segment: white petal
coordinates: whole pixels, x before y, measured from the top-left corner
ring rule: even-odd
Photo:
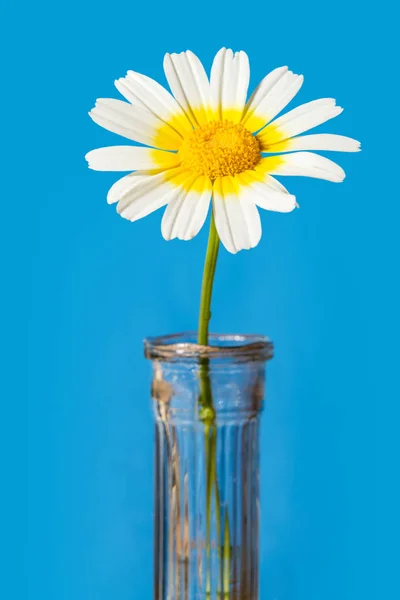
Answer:
[[[336,106],[335,100],[327,98],[313,101],[302,105],[283,115],[271,123],[257,135],[262,145],[262,150],[275,143],[297,135],[315,127],[339,115],[344,110],[340,107]]]
[[[342,168],[334,162],[322,156],[309,152],[297,152],[299,153],[287,154],[265,158],[260,161],[266,172],[279,175],[298,176],[304,176],[328,180],[334,182],[342,182],[345,177],[345,174]]]
[[[89,114],[96,123],[108,130],[131,140],[151,146],[158,147],[169,150],[176,150],[180,147],[182,140],[181,136],[177,132],[171,128],[166,129],[165,123],[149,112],[122,101],[115,99],[98,99],[95,106]]]
[[[241,199],[251,202],[264,209],[284,213],[293,211],[297,205],[295,196],[289,194],[284,187],[279,184],[274,178],[267,174],[260,175],[255,171],[246,171],[234,177],[239,187],[239,195]]]
[[[270,146],[270,152],[286,152],[302,150],[340,151],[343,152],[355,152],[360,151],[360,142],[352,138],[334,134],[312,134],[288,139],[280,143],[274,144]]]
[[[115,182],[111,187],[108,192],[107,197],[107,202],[110,204],[114,203],[118,201],[128,192],[141,180],[143,180],[150,176],[152,173],[144,173],[137,171],[125,176]]]
[[[179,54],[166,54],[164,60],[164,68],[165,74],[172,92],[194,126],[203,124],[207,122],[209,117],[210,97],[210,88],[208,79],[203,66],[198,57],[190,51],[186,51]]]
[[[289,71],[287,67],[280,67],[268,74],[261,82],[253,93],[246,106],[242,122],[245,126],[253,132],[258,130],[273,119],[293,98],[301,88],[304,77]]]
[[[169,152],[142,147],[126,146],[114,146],[110,147],[96,149],[88,153],[85,157],[89,164],[89,168],[99,171],[132,171],[140,169],[151,169],[168,168],[179,165],[179,161],[177,154]]]
[[[268,182],[268,184],[273,190],[285,193],[285,194],[289,194],[288,190],[283,186],[283,184],[270,175],[264,171],[263,173],[262,171],[262,180]],[[257,171],[257,166],[256,169]]]
[[[216,228],[222,243],[229,252],[236,253],[243,249],[249,249],[255,247],[258,243],[261,237],[261,223],[258,211],[256,205],[250,202],[241,200],[238,196],[238,189],[234,181],[233,177],[221,177],[216,179],[213,185],[213,206]]]
[[[135,182],[134,186],[127,190],[121,197],[117,207],[117,212],[123,217],[129,220],[134,221],[144,217],[167,204],[170,199],[177,193],[180,187],[180,182],[182,178],[182,169],[172,169],[172,170],[142,178]]]
[[[154,80],[144,75],[132,71],[128,71],[127,76],[119,79],[115,83],[116,87],[125,98],[134,105],[146,110],[152,113],[164,122],[169,124],[178,131],[181,135],[185,135],[192,130],[191,124],[181,107],[172,95],[162,86]]]
[[[196,236],[205,222],[207,215],[211,198],[212,186],[210,179],[205,176],[195,176],[182,187],[180,191],[168,204],[163,216],[161,229],[163,237],[167,240],[178,238],[182,240],[189,240]]]
[[[241,51],[235,53],[230,49],[222,48],[216,55],[212,66],[210,83],[211,89],[212,106],[219,119],[223,120],[226,119],[237,123],[241,119],[246,101],[250,75],[249,59],[246,53]]]

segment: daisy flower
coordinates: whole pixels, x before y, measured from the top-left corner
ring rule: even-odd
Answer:
[[[298,92],[303,82],[303,76],[294,74],[286,67],[277,68],[266,76],[247,101],[250,70],[247,54],[223,48],[216,54],[209,79],[200,60],[191,51],[165,55],[164,70],[172,94],[150,77],[131,71],[114,83],[126,101],[99,98],[89,116],[102,127],[142,146],[126,145],[95,149],[86,155],[90,168],[101,171],[130,171],[110,188],[107,198],[109,203],[118,202],[117,211],[124,218],[135,221],[166,205],[161,227],[163,237],[168,240],[175,238],[190,240],[197,234],[205,222],[211,200],[216,229],[223,245],[231,253],[255,247],[260,240],[262,231],[258,208],[281,212],[291,212],[297,205],[296,200],[274,176],[307,176],[335,182],[343,181],[345,174],[342,168],[328,158],[315,154],[313,150],[352,152],[360,150],[359,142],[347,137],[331,134],[299,135],[339,115],[343,109],[331,98],[318,99],[302,105],[276,118]]]

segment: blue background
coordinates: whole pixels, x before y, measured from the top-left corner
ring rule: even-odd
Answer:
[[[79,2],[57,3],[40,1],[2,4],[2,114],[4,243],[4,342],[3,427],[5,555],[0,597],[34,600],[131,600],[152,598],[152,422],[149,397],[150,367],[141,356],[143,336],[195,328],[206,230],[190,243],[163,241],[160,231],[160,212],[132,225],[119,217],[105,201],[107,190],[118,175],[89,172],[83,157],[89,149],[117,143],[117,137],[94,125],[86,114],[97,97],[119,97],[112,82],[131,68],[163,82],[162,62],[164,51],[194,50],[208,67],[221,45],[246,50],[250,57],[252,87],[272,68],[285,64],[305,77],[305,84],[292,105],[325,96],[335,96],[345,113],[321,129],[361,139],[363,153],[331,155],[349,174],[343,184],[288,177],[283,182],[297,195],[301,208],[288,216],[262,212],[263,238],[257,249],[234,256],[221,252],[215,287],[212,330],[265,333],[275,342],[276,356],[268,366],[268,388],[262,440],[262,499],[261,600],[374,600],[400,597],[395,569],[398,565],[398,333],[398,233],[400,213],[398,187],[398,111],[395,19],[387,0],[370,6],[363,2],[229,3]]]

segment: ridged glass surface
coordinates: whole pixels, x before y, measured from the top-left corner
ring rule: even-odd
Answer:
[[[263,395],[265,365],[263,360],[238,361],[235,357],[209,361],[209,371],[215,416],[211,421],[204,420],[199,402],[199,369],[195,359],[170,362],[154,360],[154,377],[152,391],[155,420],[155,565],[154,600],[212,600],[216,599],[258,600],[259,496],[259,421]]]

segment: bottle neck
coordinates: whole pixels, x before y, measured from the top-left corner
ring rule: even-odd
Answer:
[[[216,364],[209,362],[207,375],[209,386],[209,394],[212,400],[212,408],[217,423],[240,424],[256,418],[263,408],[265,385],[265,362],[230,363]],[[152,392],[154,415],[157,420],[167,421],[177,425],[181,424],[197,423],[204,420],[204,406],[202,398],[202,383],[201,366],[196,363],[171,364],[155,360],[153,364],[153,371]]]

